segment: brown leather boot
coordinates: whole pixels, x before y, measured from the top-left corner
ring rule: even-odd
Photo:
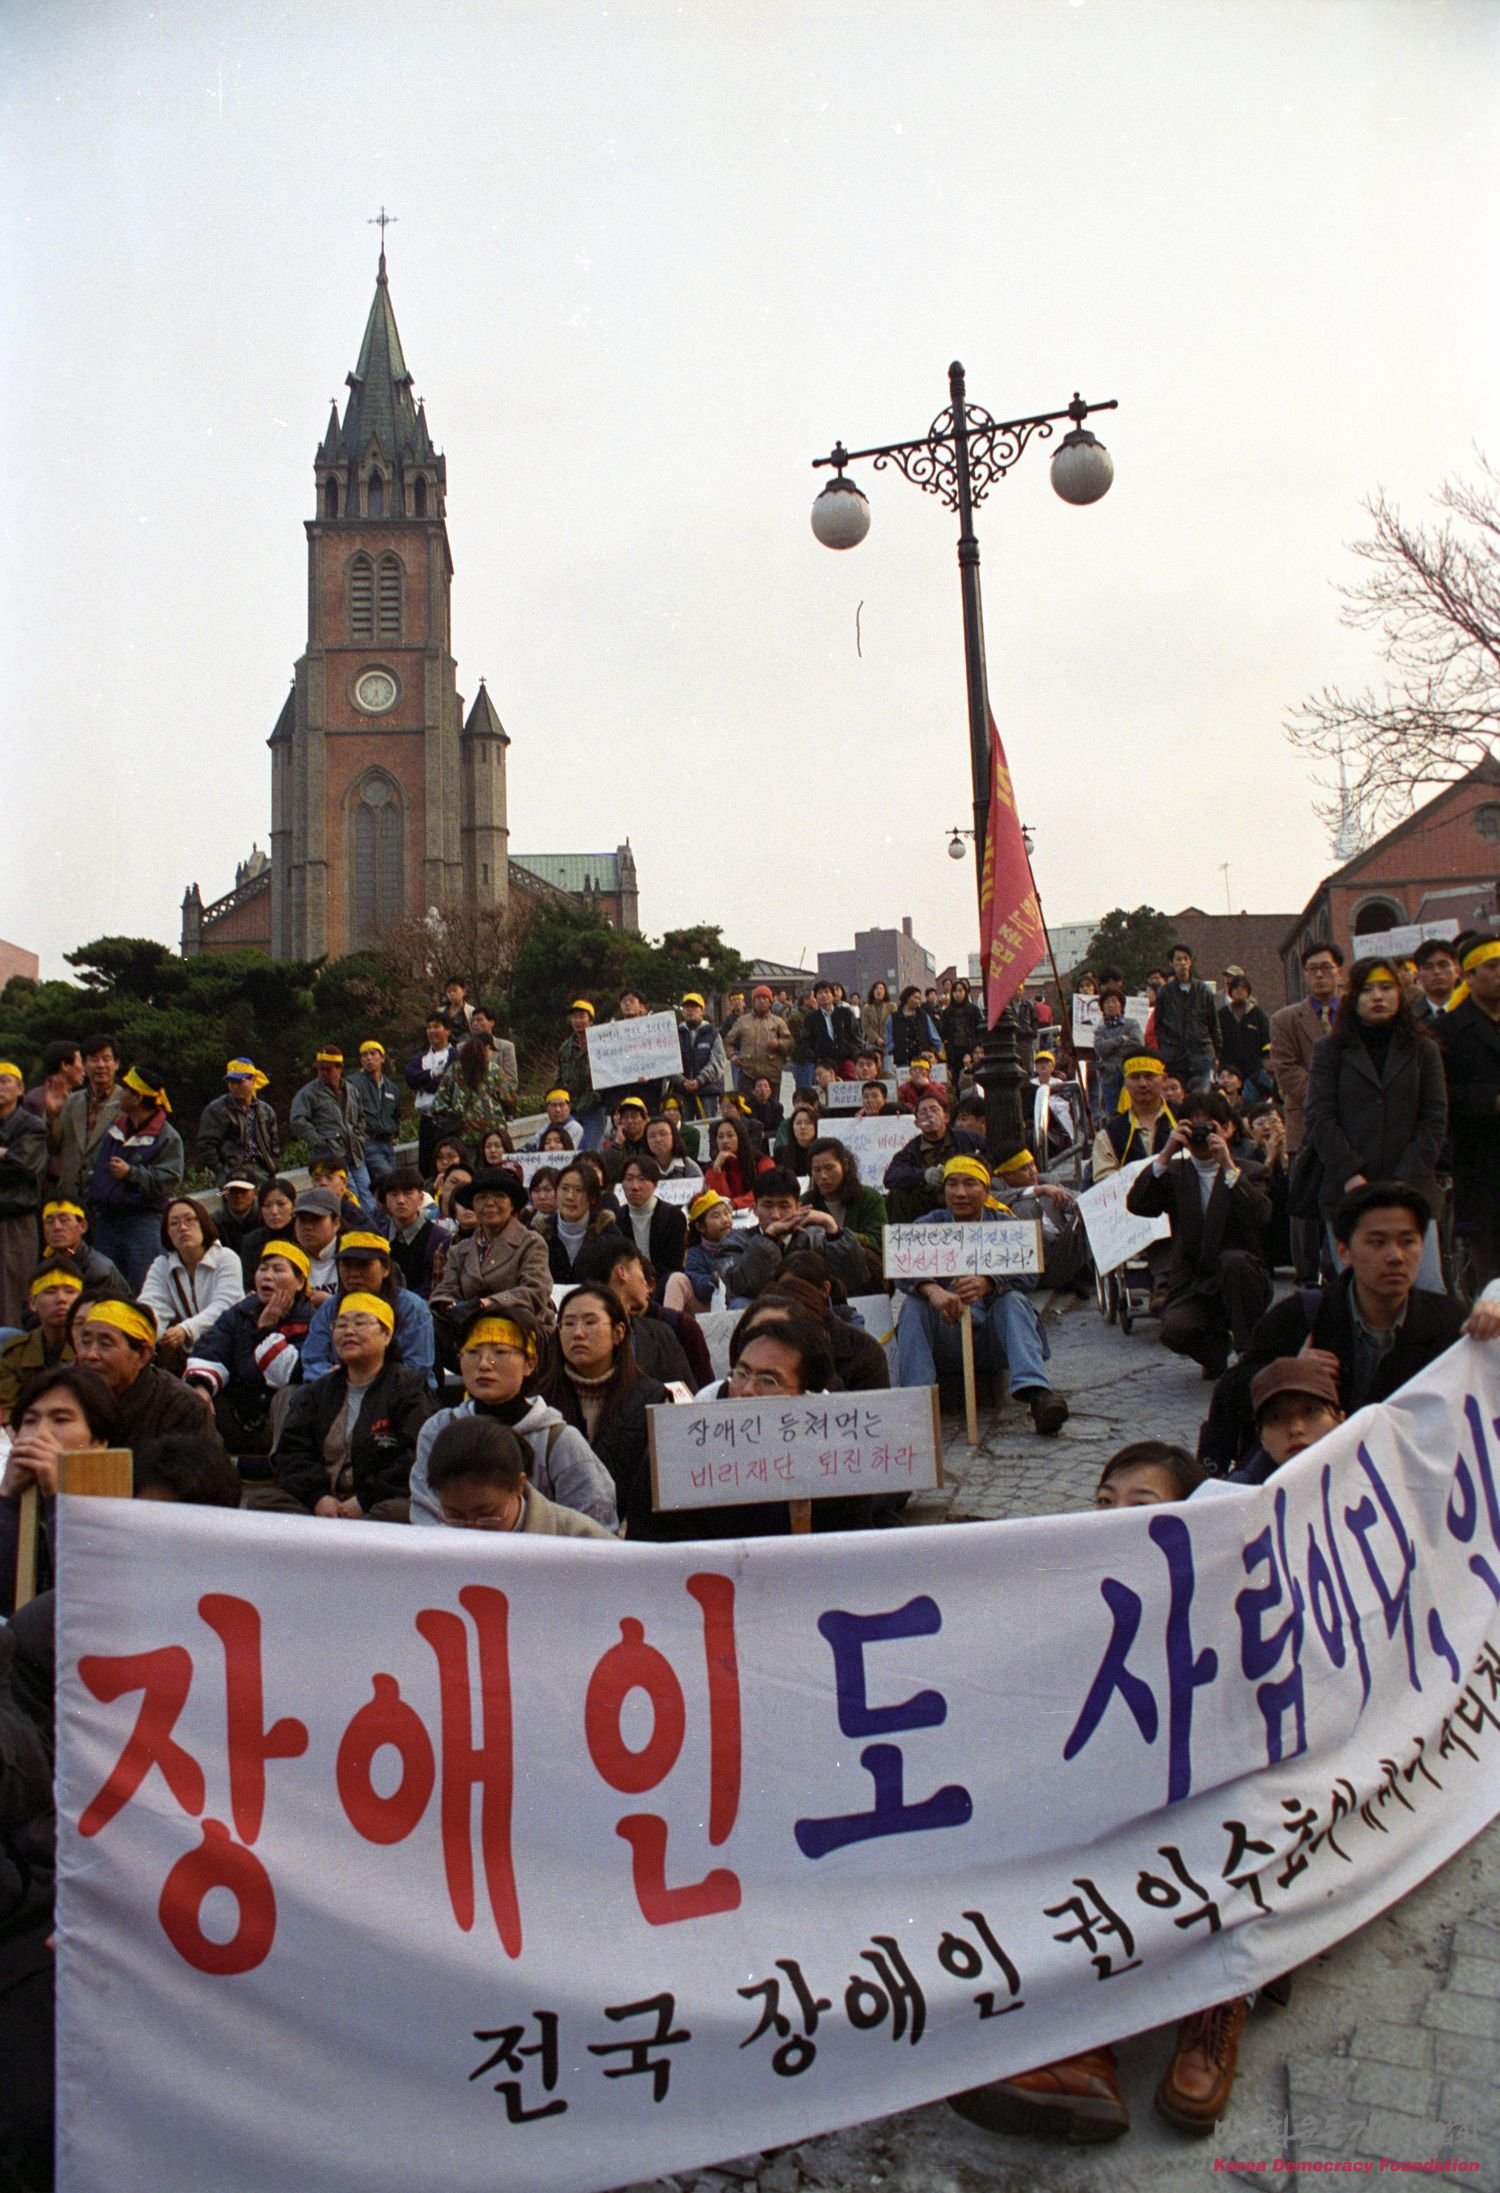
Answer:
[[[1075,2142],[1097,2142],[1115,2138],[1129,2130],[1129,2113],[1119,2089],[1113,2049],[1104,2046],[950,2097],[950,2106],[968,2120],[990,2131],[1034,2133]]]
[[[1178,2129],[1196,2136],[1209,2136],[1227,2110],[1236,2074],[1238,2047],[1250,2005],[1246,1998],[1236,1998],[1184,2019],[1179,2027],[1174,2055],[1154,2097],[1157,2112]]]

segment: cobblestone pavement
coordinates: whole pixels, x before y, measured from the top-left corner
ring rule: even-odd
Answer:
[[[1245,2030],[1232,2109],[1213,2138],[1187,2140],[1154,2117],[1150,2098],[1171,2052],[1171,2028],[1136,2036],[1118,2048],[1121,2083],[1134,2123],[1125,2139],[1090,2148],[987,2133],[967,2124],[942,2103],[865,2123],[788,2148],[658,2180],[629,2193],[1042,2193],[1199,2193],[1213,2175],[1230,2184],[1303,2182],[1287,2163],[1459,2160],[1479,2166],[1461,2173],[1423,2171],[1421,2181],[1500,2191],[1500,1823],[1494,1824],[1409,1897],[1298,1973],[1288,2007],[1259,2003]],[[1195,1367],[1166,1356],[1148,1322],[1127,1338],[1071,1297],[1047,1310],[1053,1384],[1068,1395],[1072,1417],[1058,1438],[1039,1439],[1019,1403],[981,1412],[981,1446],[971,1455],[961,1421],[945,1415],[945,1488],[913,1501],[908,1521],[933,1524],[1053,1513],[1087,1503],[1104,1459],[1130,1439],[1155,1435],[1193,1446],[1208,1394]]]

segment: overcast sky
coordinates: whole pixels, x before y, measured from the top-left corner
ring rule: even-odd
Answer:
[[[386,203],[391,291],[408,360],[448,466],[458,686],[470,700],[483,674],[509,732],[512,851],[636,848],[647,931],[707,917],[745,952],[798,959],[907,914],[940,965],[974,946],[973,870],[944,851],[970,803],[954,518],[895,474],[863,473],[874,525],[860,550],[834,556],[809,531],[814,455],[923,433],[961,356],[974,400],[1002,418],[1113,395],[1114,491],[1091,510],[1061,504],[1037,444],[979,511],[991,690],[1052,920],[1091,918],[1118,903],[1226,905],[1262,911],[1299,908],[1330,862],[1311,776],[1280,730],[1290,705],[1326,681],[1357,682],[1376,665],[1370,639],[1340,629],[1335,595],[1365,495],[1382,486],[1411,511],[1497,434],[1499,8],[1485,0],[690,0],[669,4],[13,0],[0,22],[3,249],[5,776],[0,931],[62,973],[61,952],[106,931],[176,938],[185,883],[217,897],[269,822],[269,734],[306,635],[305,541],[315,447],[360,343]]]

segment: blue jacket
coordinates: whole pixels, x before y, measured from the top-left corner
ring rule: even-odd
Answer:
[[[402,1363],[421,1372],[430,1386],[436,1384],[434,1372],[435,1352],[433,1320],[429,1305],[415,1292],[400,1284],[395,1297],[395,1341]],[[303,1378],[309,1381],[341,1367],[333,1348],[332,1330],[339,1299],[336,1294],[320,1305],[314,1314],[302,1350]]]
[[[108,1127],[98,1146],[84,1199],[92,1212],[161,1214],[182,1185],[186,1157],[181,1137],[160,1109],[143,1128],[133,1129],[122,1114]],[[130,1168],[123,1180],[109,1172],[110,1160],[122,1157]]]
[[[195,1341],[183,1377],[207,1390],[215,1399],[226,1390],[234,1396],[241,1415],[267,1410],[272,1392],[300,1376],[300,1356],[313,1312],[306,1295],[299,1294],[281,1325],[266,1330],[258,1326],[263,1304],[253,1292],[225,1311],[214,1324]]]

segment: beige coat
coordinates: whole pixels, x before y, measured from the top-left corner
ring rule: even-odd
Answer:
[[[615,1539],[616,1535],[594,1519],[577,1511],[554,1503],[528,1486],[525,1495],[525,1508],[522,1530],[523,1534],[553,1535],[574,1538]]]
[[[449,1246],[445,1267],[430,1296],[433,1307],[492,1298],[499,1310],[519,1306],[530,1311],[548,1329],[553,1324],[552,1281],[546,1242],[531,1228],[512,1217],[493,1241],[482,1244],[477,1231],[457,1238]]]
[[[1270,1063],[1284,1100],[1288,1154],[1295,1154],[1305,1138],[1305,1107],[1312,1051],[1330,1025],[1321,1020],[1310,999],[1304,999],[1271,1015]]]
[[[90,1136],[87,1126],[88,1090],[80,1087],[67,1098],[58,1119],[58,1192],[62,1197],[81,1203],[99,1145],[120,1111],[124,1093],[119,1087],[101,1108]]]
[[[772,1011],[761,1017],[748,1009],[733,1023],[724,1040],[726,1054],[749,1081],[763,1074],[771,1079],[775,1094],[785,1062],[791,1053],[793,1039],[787,1021]]]

